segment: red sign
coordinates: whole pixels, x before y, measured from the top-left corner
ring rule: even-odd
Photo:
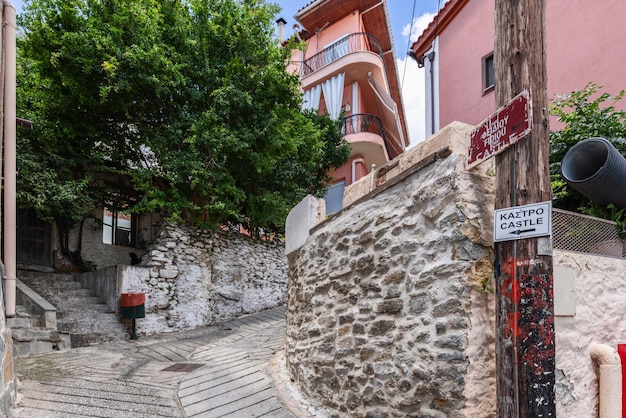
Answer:
[[[508,147],[529,134],[532,127],[532,119],[530,95],[527,89],[514,98],[505,106],[484,121],[470,133],[470,146],[468,154],[467,169],[471,168],[478,164],[503,151]]]

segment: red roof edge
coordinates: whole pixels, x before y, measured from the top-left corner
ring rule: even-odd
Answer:
[[[412,45],[411,48],[418,60],[422,60],[424,55],[426,54],[431,47],[434,40],[450,23],[459,13],[469,0],[449,0],[437,14],[425,30]]]

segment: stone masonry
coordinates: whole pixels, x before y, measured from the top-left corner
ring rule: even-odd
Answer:
[[[18,385],[17,378],[15,371],[13,345],[11,331],[7,324],[7,321],[4,314],[4,303],[0,309],[0,416],[8,416],[8,411],[16,398]],[[0,263],[0,275],[4,278],[4,265]],[[4,291],[0,288],[0,298],[4,299]]]
[[[308,399],[314,399],[333,416],[376,417],[492,417],[495,411],[494,336],[489,311],[493,312],[493,298],[487,290],[492,273],[491,237],[483,233],[492,230],[490,203],[493,198],[493,179],[481,168],[469,172],[464,169],[467,134],[472,127],[456,123],[446,128],[429,141],[408,151],[400,162],[394,162],[395,171],[382,167],[376,176],[377,188],[362,197],[347,191],[351,203],[341,212],[315,227],[302,247],[290,254],[286,362],[289,376]],[[353,187],[362,188],[374,183],[369,176]]]
[[[259,241],[239,233],[224,231],[213,231],[166,224],[157,238],[156,244],[150,246],[140,265],[123,267],[120,293],[142,292],[146,294],[145,318],[137,321],[138,333],[145,334],[174,331],[215,324],[238,316],[279,306],[285,303],[287,287],[287,262],[283,243]]]

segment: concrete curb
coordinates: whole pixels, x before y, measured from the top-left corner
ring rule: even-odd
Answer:
[[[267,372],[270,377],[276,393],[276,398],[284,408],[296,418],[326,418],[331,416],[327,413],[320,407],[311,405],[310,401],[304,398],[289,378],[286,368],[285,352],[283,347],[273,355],[267,368]]]

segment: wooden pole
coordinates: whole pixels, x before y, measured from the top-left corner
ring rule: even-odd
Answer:
[[[551,251],[543,251],[539,255],[538,244],[542,238],[530,238],[496,243],[496,261],[497,387],[497,417],[555,417],[554,389],[555,385],[555,358]],[[523,90],[530,90],[533,128],[530,135],[496,156],[496,209],[549,201],[552,199],[549,172],[549,129],[547,107],[545,40],[545,0],[496,0],[494,57],[495,71],[495,89],[497,108],[501,107]]]

